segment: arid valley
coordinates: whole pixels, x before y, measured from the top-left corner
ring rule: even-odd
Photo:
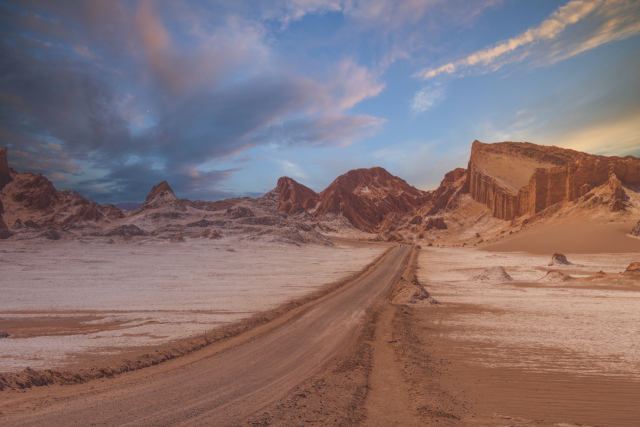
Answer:
[[[0,424],[5,425],[160,425],[567,426],[632,426],[640,420],[640,158],[597,156],[561,148],[511,142],[488,144],[474,141],[468,166],[447,173],[436,191],[421,191],[381,168],[351,170],[319,194],[285,176],[265,196],[208,202],[179,199],[166,181],[157,185],[134,211],[96,203],[75,192],[57,190],[45,176],[16,172],[6,164],[10,151],[0,148],[0,284]]]

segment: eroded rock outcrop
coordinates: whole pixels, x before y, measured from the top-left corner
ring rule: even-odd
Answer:
[[[278,181],[276,188],[278,195],[278,204],[277,208],[281,211],[290,214],[302,211],[314,210],[319,201],[319,197],[317,193],[305,186],[288,177],[281,177]]]
[[[640,237],[640,222],[639,220],[637,224],[631,232],[630,234],[633,236]]]
[[[378,227],[387,215],[392,213],[403,214],[414,211],[432,198],[428,192],[419,190],[409,185],[402,179],[392,175],[380,166],[368,169],[359,169],[350,171],[334,180],[335,181],[319,194],[320,202],[314,214],[317,218],[330,213],[334,213],[344,216],[358,229],[369,232],[378,232]]]
[[[148,210],[156,210],[162,212],[155,212],[156,216],[154,219],[163,218],[178,218],[181,212],[187,211],[187,209],[182,201],[176,197],[173,191],[167,182],[168,181],[163,181],[152,188],[141,207],[135,211],[136,215]]]
[[[510,282],[514,280],[506,271],[503,267],[499,266],[485,269],[484,271],[470,279],[471,281],[490,282],[495,282],[499,283],[506,282]]]
[[[6,224],[0,216],[0,239],[5,240],[3,239],[7,239],[13,235],[13,233],[11,232]]]
[[[468,168],[468,173],[465,187],[475,200],[486,205],[491,211],[494,217],[507,220],[526,215],[533,215],[556,204],[566,201],[572,202],[581,197],[586,197],[597,188],[605,190],[609,209],[613,211],[624,210],[624,184],[640,184],[640,159],[630,156],[624,158],[599,156],[557,147],[541,146],[529,143],[508,142],[489,144],[474,141]]]
[[[558,253],[554,253],[550,262],[547,266],[550,266],[572,265],[572,263],[568,261],[565,255]]]
[[[0,190],[4,189],[4,186],[11,182],[13,179],[11,175],[11,170],[8,166],[7,153],[7,147],[0,147]]]
[[[436,300],[430,296],[429,292],[419,282],[415,276],[410,281],[403,278],[394,289],[390,298],[391,303],[395,305],[422,306],[435,306],[441,304]]]

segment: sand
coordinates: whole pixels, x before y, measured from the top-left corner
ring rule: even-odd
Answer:
[[[419,338],[430,341],[428,348],[431,360],[443,360],[448,372],[441,377],[440,387],[463,404],[451,404],[466,425],[485,419],[485,425],[503,425],[504,417],[521,420],[518,425],[553,425],[559,423],[591,425],[623,426],[640,420],[640,409],[637,405],[640,387],[640,282],[608,280],[593,281],[577,280],[553,283],[538,282],[552,268],[579,279],[603,269],[606,273],[618,273],[640,258],[640,254],[587,254],[563,252],[572,265],[547,267],[554,250],[542,255],[490,252],[469,248],[429,248],[421,250],[418,277],[430,294],[442,304],[437,310],[423,309],[418,316],[424,323],[412,321],[417,330],[422,331]],[[493,266],[502,266],[514,281],[509,283],[490,282],[474,282],[468,279]]]
[[[158,345],[176,339],[200,334],[217,326],[245,318],[256,312],[271,309],[289,299],[299,297],[360,270],[384,251],[387,247],[366,245],[337,245],[333,247],[251,243],[224,239],[212,241],[190,240],[180,244],[160,243],[141,245],[134,243],[105,244],[101,242],[10,243],[2,245],[0,252],[0,278],[3,295],[0,301],[0,329],[12,335],[0,342],[0,372],[15,372],[27,367],[41,369],[65,366],[85,354],[112,354],[134,346]]]
[[[552,225],[543,225],[530,230],[521,231],[516,236],[505,238],[504,242],[493,243],[485,246],[485,250],[495,252],[526,252],[532,254],[553,254],[554,252],[584,254],[602,253],[611,254],[619,253],[636,254],[640,253],[640,239],[628,236],[635,223],[631,219],[606,223],[601,223],[585,221],[576,221]]]

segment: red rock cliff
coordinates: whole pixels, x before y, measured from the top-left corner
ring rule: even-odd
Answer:
[[[574,200],[586,194],[592,189],[606,184],[610,186],[613,197],[620,201],[623,196],[623,182],[632,184],[640,182],[640,159],[629,156],[624,158],[597,156],[563,148],[543,146],[527,143],[506,142],[493,144],[484,144],[478,141],[473,142],[465,188],[475,200],[486,205],[495,217],[508,220],[525,215],[532,215],[557,203]]]

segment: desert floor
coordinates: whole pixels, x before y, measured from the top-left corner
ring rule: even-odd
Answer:
[[[511,240],[508,250],[495,244],[484,248],[422,247],[416,258],[415,271],[420,282],[441,305],[428,307],[394,306],[382,298],[342,354],[309,379],[304,380],[286,396],[240,425],[299,425],[301,418],[325,425],[482,426],[640,426],[640,282],[631,280],[540,282],[549,270],[559,270],[580,280],[601,270],[609,274],[621,273],[632,262],[640,261],[640,253],[606,248],[596,254],[597,244],[586,247],[575,238],[563,249],[571,265],[548,266],[555,245],[529,238]],[[26,365],[40,367],[61,366],[92,353],[119,352],[128,347],[163,343],[228,323],[304,295],[359,270],[382,254],[389,246],[336,240],[336,247],[264,245],[225,242],[151,245],[59,243],[5,246],[0,253],[4,298],[0,303],[0,329],[16,335],[0,343],[0,372],[12,372]],[[504,282],[471,280],[486,268],[502,266],[514,281]],[[64,393],[68,386],[56,386]]]
[[[81,363],[91,357],[116,354],[128,348],[157,345],[198,334],[272,308],[288,300],[299,297],[360,270],[386,250],[386,246],[374,245],[338,244],[334,247],[247,243],[223,240],[214,241],[192,241],[175,244],[165,243],[145,244],[129,243],[107,244],[103,242],[20,242],[4,244],[0,247],[0,330],[12,335],[0,342],[0,372],[16,372],[28,366],[34,369],[56,368]]]
[[[571,281],[552,283],[537,282],[550,270],[559,270],[576,278],[585,277],[602,270],[606,273],[620,273],[632,262],[640,260],[638,253],[614,254],[565,254],[573,265],[549,267],[551,253],[540,255],[524,252],[491,252],[474,249],[424,248],[420,254],[417,275],[424,286],[442,306],[431,308],[417,308],[408,313],[398,313],[396,332],[415,337],[418,345],[398,352],[399,360],[420,354],[431,362],[403,368],[416,404],[428,412],[440,410],[452,415],[451,425],[576,425],[628,426],[640,424],[640,282],[614,280],[594,282]],[[502,266],[514,281],[505,283],[471,281],[486,268]],[[398,327],[404,324],[407,332]]]

